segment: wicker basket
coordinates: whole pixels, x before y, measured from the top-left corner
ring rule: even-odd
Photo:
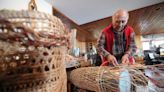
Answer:
[[[0,13],[0,92],[66,92],[66,84],[67,80],[65,68],[64,64],[65,56],[65,52],[67,48],[68,44],[68,37],[67,32],[61,21],[57,18],[53,16],[35,11],[17,11],[1,10]]]
[[[136,86],[138,82],[142,84],[146,85],[147,79],[141,72],[134,69],[123,69],[116,67],[112,68],[110,67],[106,67],[102,66],[104,67],[91,67],[79,68],[72,71],[70,75],[70,81],[76,86],[80,88],[90,90],[90,91],[101,92],[135,92],[134,88],[131,88],[135,86]]]

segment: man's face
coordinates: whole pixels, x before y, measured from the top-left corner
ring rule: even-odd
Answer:
[[[112,18],[113,28],[117,31],[122,31],[127,23],[128,19],[128,15],[125,13],[119,13],[115,14]]]

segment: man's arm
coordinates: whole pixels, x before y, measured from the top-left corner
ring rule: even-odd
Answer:
[[[102,31],[97,41],[97,47],[96,45],[97,49],[96,47],[98,53],[104,57],[107,57],[110,53],[104,49],[105,45],[105,36],[103,32]]]
[[[127,57],[131,56],[129,57],[134,56],[134,52],[135,53],[137,48],[136,47],[135,41],[134,38],[135,35],[133,31],[130,35],[130,42],[128,48],[128,49],[124,54],[121,61],[122,61],[122,64],[128,64],[129,62],[129,58]]]
[[[104,49],[106,42],[104,33],[102,32],[99,37],[98,39],[97,46],[97,52],[101,55],[106,58],[108,62],[111,62],[114,66],[118,65],[116,58],[114,56]]]
[[[131,56],[134,56],[135,53],[137,48],[136,45],[134,38],[135,34],[133,31],[130,35],[130,45],[129,43],[128,50],[124,53],[129,55]]]

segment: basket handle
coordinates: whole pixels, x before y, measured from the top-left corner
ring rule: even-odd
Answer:
[[[37,11],[37,6],[35,0],[30,0],[29,4],[28,5],[28,10],[31,11]]]

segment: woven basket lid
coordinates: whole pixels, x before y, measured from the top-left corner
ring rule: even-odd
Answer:
[[[7,26],[7,30],[10,29],[14,32],[15,29],[17,29],[21,28],[25,30],[29,39],[34,40],[35,40],[41,44],[44,45],[48,45],[48,46],[52,45],[59,46],[63,45],[68,46],[69,41],[68,30],[67,32],[66,28],[59,18],[56,17],[51,15],[36,11],[19,11],[5,10],[1,10],[0,13],[1,25],[0,27],[4,27],[5,24]],[[11,38],[9,37],[14,35],[7,34],[8,36],[5,37]],[[1,28],[1,32],[2,31],[3,28]],[[39,38],[39,40],[37,39],[34,38]],[[4,36],[3,39],[5,39]],[[2,35],[2,32],[1,33]]]

